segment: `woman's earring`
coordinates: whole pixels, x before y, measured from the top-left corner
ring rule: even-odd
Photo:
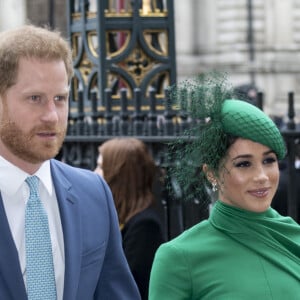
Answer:
[[[213,192],[217,192],[218,190],[217,184],[214,180],[214,182],[212,182],[212,190]]]

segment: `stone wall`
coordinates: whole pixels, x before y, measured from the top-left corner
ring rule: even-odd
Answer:
[[[26,0],[0,0],[0,31],[18,26],[24,23],[26,19]]]
[[[55,0],[27,0],[27,16],[30,21],[34,24],[39,25],[51,25],[56,28],[60,30],[65,37],[67,33],[67,1]]]
[[[287,112],[287,96],[289,91],[294,91],[297,110],[299,111],[300,81],[300,0],[252,0],[253,53],[249,43],[248,0],[187,0],[183,1],[175,0],[176,24],[176,43],[179,80],[209,70],[215,69],[227,72],[231,80],[235,86],[247,84],[254,82],[258,89],[265,93],[265,110],[271,114],[285,116]]]

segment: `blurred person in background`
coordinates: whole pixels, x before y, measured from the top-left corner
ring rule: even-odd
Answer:
[[[158,173],[155,163],[147,148],[146,144],[135,138],[127,138],[114,138],[103,143],[99,148],[99,154],[95,171],[104,177],[112,192],[119,219],[120,228],[123,240],[123,248],[132,273],[135,279],[141,294],[143,300],[148,299],[148,287],[151,267],[155,253],[160,244],[165,241],[164,232],[160,218],[156,208],[156,203],[153,191],[153,187],[156,176]]]

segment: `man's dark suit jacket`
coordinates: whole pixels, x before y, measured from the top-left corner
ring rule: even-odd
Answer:
[[[110,190],[100,176],[90,171],[74,168],[56,160],[51,160],[51,172],[59,207],[64,239],[65,253],[65,265],[64,300],[131,300],[140,299],[137,287],[132,276],[122,250],[121,237],[116,213]],[[26,300],[27,296],[19,262],[17,250],[11,233],[1,197],[0,198],[0,300]]]

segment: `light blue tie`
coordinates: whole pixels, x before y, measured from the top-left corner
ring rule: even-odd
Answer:
[[[36,176],[32,176],[25,179],[30,189],[30,195],[26,206],[25,219],[25,236],[26,258],[26,270],[27,292],[29,300],[56,300],[56,291],[51,242],[48,221],[47,215],[39,196],[38,190],[39,182],[39,178]]]

